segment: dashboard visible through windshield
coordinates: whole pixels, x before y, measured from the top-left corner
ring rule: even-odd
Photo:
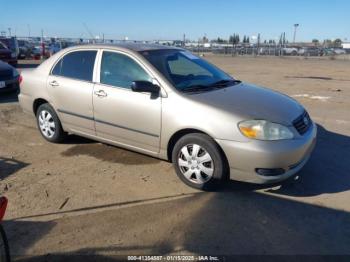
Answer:
[[[162,49],[164,50],[158,50],[142,51],[141,54],[161,73],[172,83],[177,90],[185,92],[192,92],[205,91],[220,87],[223,87],[234,84],[239,82],[221,70],[212,65],[206,61],[198,57],[187,51],[173,49],[175,50]]]

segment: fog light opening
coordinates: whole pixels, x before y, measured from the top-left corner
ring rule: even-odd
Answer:
[[[255,170],[259,175],[266,176],[277,176],[281,175],[285,173],[285,170],[281,168],[270,169],[264,168],[256,168]]]

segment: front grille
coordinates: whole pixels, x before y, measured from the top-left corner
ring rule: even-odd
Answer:
[[[293,125],[296,129],[300,135],[302,135],[306,133],[310,127],[312,123],[312,122],[308,113],[306,111],[296,119],[293,121]]]

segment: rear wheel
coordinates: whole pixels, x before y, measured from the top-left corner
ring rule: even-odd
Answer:
[[[226,161],[220,149],[213,139],[204,134],[198,133],[186,135],[179,139],[175,145],[172,154],[172,161],[178,177],[186,184],[194,188],[204,190],[210,190],[212,189],[225,179],[227,174]]]
[[[62,142],[65,137],[66,137],[66,133],[63,131],[61,123],[54,109],[47,103],[40,105],[37,111],[36,115],[38,128],[39,128],[40,132],[44,138],[50,142],[57,143]]]

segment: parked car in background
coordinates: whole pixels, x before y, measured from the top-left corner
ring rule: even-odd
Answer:
[[[50,44],[49,49],[48,47],[49,51],[50,56],[51,56],[60,51],[61,49],[62,51],[62,48],[61,43],[58,42]]]
[[[0,43],[0,60],[5,62],[14,66],[17,66],[18,61],[17,58],[16,54],[13,52],[5,45],[1,42]]]
[[[324,54],[324,50],[320,48],[316,47],[303,47],[299,49],[298,53],[299,55],[308,56],[323,56]]]
[[[124,43],[117,45],[85,45],[64,49],[31,71],[23,71],[19,98],[20,104],[24,111],[36,116],[38,129],[43,137],[50,142],[62,142],[67,132],[77,134],[163,159],[171,161],[179,178],[189,186],[199,189],[209,189],[228,178],[235,180],[257,183],[269,183],[281,181],[294,175],[307,163],[315,144],[317,128],[305,109],[295,100],[277,92],[239,81],[203,59],[183,49],[167,46]]]
[[[12,51],[13,55],[14,56],[18,57],[19,53],[19,50],[18,41],[16,37],[10,37],[8,38],[4,37],[0,37],[0,42],[2,42],[6,47]]]
[[[34,45],[29,42],[30,41],[22,40],[18,40],[19,52],[18,59],[25,59],[30,57],[31,51],[34,46]]]
[[[8,64],[4,62],[0,61],[0,93],[8,92],[17,91],[19,87],[20,76],[18,72],[15,68]]]
[[[335,48],[333,49],[332,49],[335,55],[336,54],[337,55],[346,54],[346,51],[343,49],[339,48]]]
[[[265,46],[260,48],[259,50],[259,54],[262,55],[272,55],[276,56],[279,55],[279,48],[274,45],[272,46]]]
[[[38,46],[34,46],[31,51],[31,55],[33,59],[40,59],[43,54],[43,53],[42,49],[43,51],[42,45],[36,45]],[[45,50],[44,53],[44,58],[46,58],[50,57],[50,49],[48,45],[45,45],[44,50]]]
[[[335,53],[333,49],[331,48],[323,48],[323,54],[327,56],[335,55]]]
[[[296,56],[298,53],[298,49],[295,47],[285,47],[281,49],[283,50],[282,51],[283,55],[289,55]]]

